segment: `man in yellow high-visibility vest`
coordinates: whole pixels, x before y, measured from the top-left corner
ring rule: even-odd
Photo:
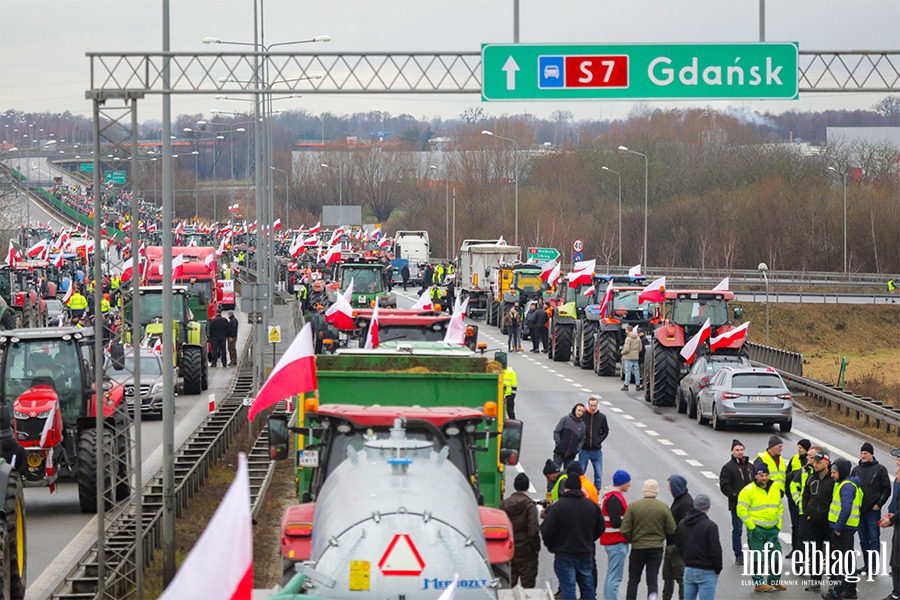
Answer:
[[[738,496],[736,513],[747,528],[749,549],[748,560],[752,568],[752,577],[756,592],[786,591],[787,587],[780,584],[780,574],[775,572],[775,565],[781,563],[780,556],[778,561],[774,556],[781,553],[781,545],[778,537],[782,526],[783,505],[782,501],[783,491],[781,487],[770,479],[769,467],[761,461],[755,465],[755,480],[743,488]],[[753,564],[758,561],[764,564]]]
[[[835,482],[829,514],[829,521],[832,526],[829,560],[834,561],[836,556],[840,556],[843,561],[854,549],[854,536],[859,525],[863,494],[860,486],[861,482],[857,476],[850,476],[851,464],[847,459],[841,458],[834,461],[831,467],[831,477]],[[856,598],[856,582],[848,580],[837,571],[832,570],[832,576],[836,583],[834,589],[822,597],[829,599]]]
[[[774,435],[769,438],[766,451],[760,453],[754,462],[754,466],[764,463],[768,467],[769,479],[775,485],[779,486],[784,495],[786,488],[785,484],[786,468],[785,460],[781,457],[783,446],[783,440]]]
[[[800,551],[800,518],[799,503],[795,501],[795,497],[799,497],[800,490],[802,490],[802,486],[796,488],[798,494],[794,494],[795,489],[792,485],[795,474],[799,472],[806,466],[807,454],[811,445],[811,441],[805,438],[797,441],[797,453],[787,464],[785,483],[787,487],[786,494],[791,522],[791,544],[792,552]]]

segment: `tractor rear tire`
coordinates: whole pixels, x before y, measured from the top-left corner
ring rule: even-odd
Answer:
[[[23,485],[18,473],[13,471],[10,475],[6,491],[5,506],[6,521],[5,526],[0,528],[5,536],[5,541],[0,541],[0,545],[5,550],[4,554],[7,561],[3,563],[2,574],[3,579],[2,583],[4,591],[9,587],[9,596],[2,596],[17,600],[25,598],[27,578],[27,543],[25,521],[25,511]]]
[[[199,395],[202,391],[202,360],[203,360],[201,348],[184,346],[183,350],[182,371],[184,382],[184,393],[191,395]]]
[[[497,321],[500,331],[500,333],[505,335],[508,334],[508,328],[505,324],[505,319],[507,311],[505,302],[494,303],[498,306],[497,316]]]
[[[675,402],[675,392],[678,384],[679,366],[678,349],[666,347],[654,340],[652,345],[653,357],[653,388],[651,392],[651,405],[656,406],[672,406]]]
[[[581,321],[576,321],[573,330],[573,335],[571,357],[574,366],[579,367],[581,359],[580,353],[581,347],[582,323]]]
[[[10,330],[15,329],[17,325],[15,312],[11,310],[7,310],[0,321],[0,330]]]
[[[553,354],[551,359],[556,362],[569,362],[571,355],[574,325],[572,324],[562,324],[556,323],[552,331],[552,338],[550,342]]]
[[[204,356],[201,362],[202,366],[202,376],[201,387],[203,391],[207,390],[209,386],[209,369],[208,352],[203,352]]]
[[[594,367],[595,372],[601,376],[614,376],[616,372],[616,365],[618,361],[618,345],[615,333],[611,331],[599,332],[597,343],[596,363]]]
[[[97,459],[96,450],[97,430],[92,428],[83,430],[78,440],[77,457],[77,478],[80,508],[82,512],[87,514],[96,513],[98,504],[97,491]],[[104,428],[103,432],[104,444],[110,447],[110,454],[112,454],[112,436],[110,431]],[[112,486],[107,475],[105,479],[104,489],[108,490]]]
[[[582,369],[591,370],[594,368],[595,350],[597,335],[598,325],[596,321],[585,321],[582,328],[582,341],[581,360],[580,365]]]
[[[493,306],[494,302],[492,297],[489,297],[487,301],[486,322],[487,325],[494,325],[493,312]]]
[[[14,567],[10,557],[7,527],[9,521],[9,517],[0,517],[0,598],[4,599],[11,598],[11,578]],[[20,599],[25,596],[19,596]]]

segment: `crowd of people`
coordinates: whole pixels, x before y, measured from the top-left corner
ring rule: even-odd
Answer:
[[[600,589],[604,600],[616,600],[627,569],[626,600],[636,599],[642,579],[649,597],[671,600],[677,591],[679,600],[708,600],[716,597],[718,578],[725,565],[718,524],[708,516],[714,500],[705,494],[691,495],[687,477],[676,473],[666,478],[670,504],[660,501],[660,485],[654,478],[643,481],[641,497],[629,503],[627,497],[633,481],[624,469],[614,472],[610,486],[603,488],[603,445],[610,433],[606,417],[599,410],[599,398],[591,395],[586,406],[579,403],[560,419],[553,432],[554,449],[543,470],[547,486],[546,499],[536,501],[526,495],[531,483],[524,472],[516,476],[513,494],[501,504],[513,524],[515,547],[511,581],[527,588],[536,586],[541,542],[553,556],[553,569],[560,588],[556,596],[567,600],[596,598]],[[733,440],[729,458],[719,472],[719,489],[731,517],[731,545],[735,565],[758,593],[787,591],[782,573],[789,572],[801,579],[791,583],[828,600],[863,598],[858,589],[859,582],[885,572],[885,561],[891,561],[893,591],[885,600],[900,598],[900,522],[898,481],[892,483],[886,467],[877,461],[872,443],[863,443],[858,464],[833,456],[830,450],[802,438],[793,457],[783,457],[784,441],[773,434],[762,452],[749,459],[740,440]],[[880,529],[893,528],[891,557],[882,556]],[[791,543],[782,550],[780,535],[786,528],[784,513],[789,513]],[[606,574],[598,573],[597,542],[607,555]],[[896,449],[896,476],[900,481],[900,449]],[[729,590],[723,597],[738,597],[738,590]],[[661,572],[663,583],[661,594],[658,580]]]

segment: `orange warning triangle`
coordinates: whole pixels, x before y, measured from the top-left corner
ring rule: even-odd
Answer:
[[[384,576],[417,576],[424,570],[425,564],[408,534],[396,534],[392,540],[378,565]]]

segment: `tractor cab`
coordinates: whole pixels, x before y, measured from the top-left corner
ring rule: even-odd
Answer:
[[[679,326],[684,330],[684,335],[686,340],[696,334],[708,318],[713,331],[729,323],[728,302],[734,299],[734,292],[726,291],[713,292],[709,291],[698,291],[666,290],[665,315],[669,322]]]
[[[353,308],[370,308],[373,301],[377,301],[380,307],[396,308],[397,304],[395,295],[384,288],[384,277],[385,267],[383,263],[377,260],[367,261],[360,260],[352,263],[341,263],[338,272],[338,282],[339,290],[329,290],[329,300],[333,301],[332,294],[343,293],[349,288],[351,281],[353,281],[353,294],[350,300]]]

